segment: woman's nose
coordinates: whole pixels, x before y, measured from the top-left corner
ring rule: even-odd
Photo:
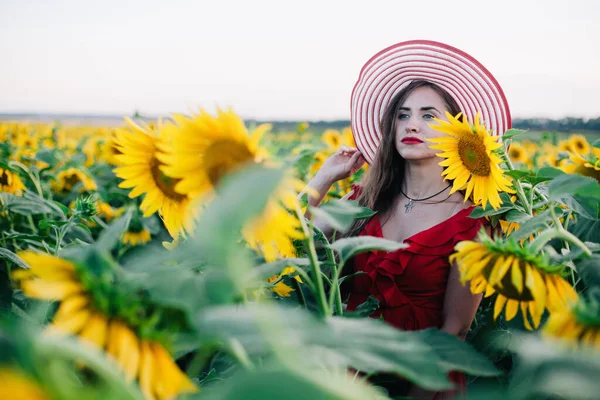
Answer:
[[[418,124],[415,121],[411,119],[406,126],[406,131],[409,132],[418,132],[419,128]]]

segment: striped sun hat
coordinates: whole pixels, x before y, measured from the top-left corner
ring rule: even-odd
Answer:
[[[473,122],[476,114],[479,110],[487,128],[495,135],[502,135],[506,130],[511,128],[511,117],[509,107],[503,91],[496,80],[486,68],[467,53],[446,44],[427,40],[412,40],[398,43],[388,47],[375,54],[362,68],[352,92],[351,101],[351,127],[357,147],[368,162],[372,163],[382,135],[379,124],[385,109],[394,95],[413,80],[424,80],[432,82],[443,88],[454,98],[469,121]]]

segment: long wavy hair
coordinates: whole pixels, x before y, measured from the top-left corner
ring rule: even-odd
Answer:
[[[374,161],[364,177],[360,185],[361,189],[356,201],[362,206],[370,208],[379,214],[383,214],[390,210],[402,187],[405,170],[405,161],[398,152],[395,145],[396,117],[399,108],[403,106],[407,98],[417,89],[423,87],[429,87],[438,93],[444,101],[448,110],[452,115],[456,115],[461,111],[456,101],[451,97],[449,93],[434,83],[423,80],[414,80],[394,96],[387,107],[380,122],[380,130],[382,134],[382,138],[375,155]],[[363,228],[367,221],[363,219],[355,221],[348,232],[344,236],[357,236]]]

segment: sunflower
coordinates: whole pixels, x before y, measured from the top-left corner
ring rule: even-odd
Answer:
[[[44,400],[52,398],[44,392],[38,383],[20,371],[13,368],[2,366],[0,368],[0,399],[27,400]]]
[[[266,160],[268,156],[266,149],[262,148],[259,143],[264,133],[270,129],[270,124],[259,125],[253,132],[249,133],[241,119],[231,111],[223,111],[219,109],[216,117],[200,109],[200,114],[192,118],[180,115],[173,115],[175,123],[165,124],[163,130],[166,136],[170,138],[169,142],[162,142],[158,145],[164,151],[157,156],[162,163],[161,170],[167,175],[178,180],[174,189],[179,193],[195,196],[210,193],[220,182],[223,177],[239,169],[254,163],[260,163]]]
[[[430,146],[430,148],[444,151],[437,156],[445,158],[439,165],[446,167],[442,174],[448,180],[453,180],[453,185],[450,194],[458,190],[466,189],[465,201],[473,195],[473,203],[480,204],[485,208],[489,202],[494,209],[500,208],[501,203],[499,192],[512,192],[509,181],[504,175],[500,167],[501,159],[494,151],[502,147],[502,144],[496,141],[479,122],[479,112],[475,119],[475,125],[471,126],[464,118],[461,123],[459,114],[455,117],[446,112],[448,121],[433,119],[440,125],[431,125],[432,128],[448,135],[448,137],[442,137],[428,140],[438,144]]]
[[[506,311],[505,315],[507,322],[515,317],[519,309],[522,313],[525,327],[531,331],[532,327],[529,321],[529,315],[535,329],[539,326],[541,318],[546,308],[551,312],[559,311],[564,309],[577,299],[577,295],[573,288],[560,276],[564,268],[559,266],[550,266],[543,255],[529,254],[527,249],[522,247],[510,238],[505,241],[497,240],[493,241],[489,237],[482,235],[479,242],[471,241],[460,241],[455,248],[456,252],[450,256],[450,263],[456,262],[459,268],[462,283],[470,282],[471,293],[481,293],[485,291],[486,298],[497,292],[494,309],[495,320],[506,305]]]
[[[304,189],[304,183],[296,179],[288,178],[278,187],[268,201],[263,212],[247,224],[242,230],[242,234],[249,245],[253,248],[261,251],[267,261],[272,261],[281,257],[293,257],[297,255],[293,241],[303,239],[304,235],[301,230],[301,224],[296,215],[292,212],[298,204],[297,194]]]
[[[569,137],[568,141],[569,149],[571,152],[579,154],[584,156],[590,153],[592,146],[588,142],[585,136],[578,134],[574,134]]]
[[[218,110],[217,115],[213,116],[202,110],[200,114],[192,118],[178,115],[173,117],[175,123],[163,126],[163,130],[170,140],[161,144],[162,153],[157,156],[164,164],[161,170],[167,175],[179,180],[175,187],[176,192],[195,198],[200,206],[215,195],[215,189],[225,176],[253,164],[269,164],[267,151],[258,144],[261,138],[270,127],[269,123],[260,125],[252,132],[248,132],[242,120],[230,110],[226,111]],[[299,219],[289,210],[294,210],[297,203],[297,195],[304,187],[304,183],[288,177],[281,185],[268,202],[263,213],[245,226],[242,233],[250,246],[257,250],[261,250],[267,261],[271,261],[279,257],[292,257],[296,255],[292,240],[303,238]]]
[[[0,191],[20,196],[26,188],[18,175],[6,169],[0,168]]]
[[[93,179],[82,171],[76,168],[69,168],[60,172],[59,172],[55,180],[51,184],[51,188],[55,193],[64,195],[69,193],[77,186],[79,186],[79,192],[97,190],[97,186]]]
[[[145,218],[158,212],[171,236],[175,238],[189,230],[193,221],[193,215],[190,204],[190,197],[175,191],[175,187],[180,183],[180,179],[174,179],[162,172],[163,165],[159,158],[160,151],[158,147],[161,141],[165,140],[158,131],[138,125],[130,119],[126,118],[130,131],[123,129],[117,130],[115,142],[116,148],[121,154],[115,155],[115,159],[120,166],[114,169],[116,176],[124,180],[118,186],[122,188],[133,189],[129,194],[129,198],[135,198],[145,193],[140,208]]]
[[[141,389],[147,399],[169,399],[183,392],[192,392],[197,390],[195,386],[179,368],[162,345],[155,341],[141,339],[136,335],[135,330],[120,318],[107,316],[95,304],[94,297],[79,277],[77,265],[68,260],[46,254],[25,251],[18,254],[31,268],[13,271],[12,278],[19,282],[24,293],[30,297],[42,300],[61,302],[49,328],[51,332],[77,335],[80,340],[104,350],[116,363],[130,382],[137,378]]]
[[[575,173],[593,178],[600,182],[600,149],[594,147],[586,156],[576,153],[572,153],[569,157],[570,163],[562,168],[566,173]]]
[[[529,158],[525,147],[518,142],[513,142],[510,146],[508,153],[508,155],[512,162],[516,163],[525,164],[529,164]]]
[[[126,245],[128,244],[134,246],[141,245],[150,241],[151,239],[151,233],[143,227],[141,231],[136,232],[130,231],[125,232],[122,239],[122,243]]]
[[[561,339],[565,342],[570,344],[594,347],[600,351],[600,304],[596,303],[587,303],[581,298],[573,307],[551,314],[543,329],[544,336]]]
[[[333,129],[326,129],[323,133],[321,139],[327,146],[330,150],[335,151],[343,144],[343,138],[342,134],[338,131]]]

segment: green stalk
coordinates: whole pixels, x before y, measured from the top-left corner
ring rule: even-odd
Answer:
[[[246,351],[239,341],[240,340],[234,339],[230,339],[228,342],[227,350],[231,356],[235,358],[238,363],[247,370],[254,370],[255,368]]]
[[[550,210],[554,223],[555,229],[551,229],[541,233],[530,244],[530,248],[534,253],[538,253],[550,240],[557,238],[569,243],[571,243],[582,249],[588,256],[593,255],[591,251],[581,240],[571,233],[564,229],[552,206]]]
[[[9,164],[9,165],[13,165],[13,164],[17,166],[25,172],[30,178],[35,187],[38,194],[41,198],[44,198],[42,189],[41,188],[39,181],[27,167],[18,161],[17,161],[12,160]]]
[[[513,179],[514,184],[517,192],[517,195],[526,208],[528,214],[533,216],[532,209],[532,205],[528,200],[526,196],[522,185],[519,179]],[[514,166],[510,160],[506,151],[506,144],[503,149],[503,155],[504,161],[509,171],[513,171],[515,170]]]
[[[336,307],[337,315],[343,315],[342,307],[340,287],[338,282],[341,271],[341,266],[338,265],[335,259],[335,256],[329,242],[322,231],[316,227],[313,226],[313,228],[317,233],[318,237],[324,242],[325,246],[326,255],[332,266],[333,272],[331,283],[331,291],[328,304],[329,305],[329,309],[333,311],[334,301]]]
[[[324,286],[318,259],[312,236],[311,231],[307,225],[303,214],[298,204],[296,204],[296,212],[301,224],[303,232],[306,238],[304,244],[307,250],[316,286],[316,294],[321,314],[325,317],[330,315],[326,297],[325,295]]]

